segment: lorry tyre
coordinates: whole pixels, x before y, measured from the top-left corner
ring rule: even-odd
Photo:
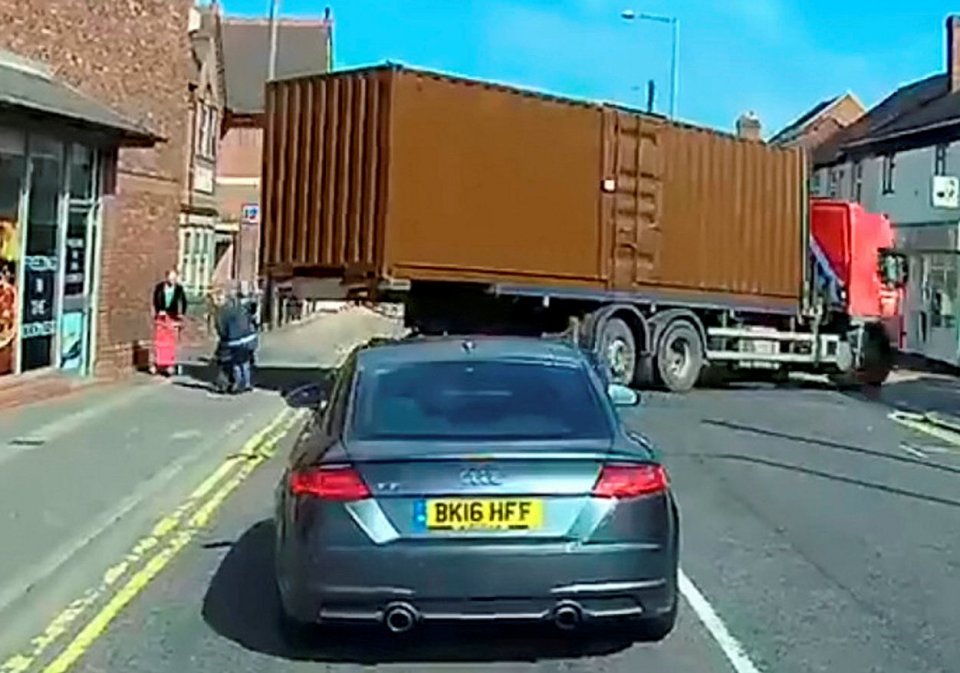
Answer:
[[[684,321],[678,321],[669,326],[658,341],[656,361],[659,377],[665,387],[672,392],[687,392],[693,388],[700,377],[704,362],[703,348],[699,335],[692,325]]]
[[[873,387],[880,386],[886,381],[895,364],[895,352],[884,329],[878,325],[868,325],[864,331],[864,351],[860,366],[857,372],[857,378],[860,385]]]
[[[882,327],[873,325],[867,325],[862,336],[862,353],[859,366],[854,370],[845,369],[834,373],[829,377],[834,384],[842,390],[854,390],[860,388],[875,388],[881,386],[887,379],[895,364],[895,352]]]
[[[608,376],[611,382],[623,385],[632,385],[635,379],[637,364],[637,356],[636,341],[633,333],[625,321],[616,317],[611,317],[602,324],[599,342],[599,352],[600,358],[607,370]]]

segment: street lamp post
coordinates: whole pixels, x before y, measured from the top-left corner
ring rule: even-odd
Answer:
[[[276,76],[278,18],[279,6],[280,0],[270,0],[269,21],[270,31],[268,65],[268,80],[274,80]]]
[[[670,98],[670,119],[676,119],[676,112],[677,96],[679,85],[679,72],[678,68],[679,52],[679,20],[675,17],[645,13],[639,13],[629,9],[623,11],[621,15],[624,20],[631,21],[645,20],[670,25],[672,29],[671,83]]]

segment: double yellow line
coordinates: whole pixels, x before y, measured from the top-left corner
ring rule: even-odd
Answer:
[[[123,559],[105,572],[100,584],[72,602],[48,624],[44,631],[31,640],[27,651],[13,655],[0,666],[0,673],[25,673],[32,670],[41,670],[45,673],[64,673],[82,656],[122,611],[210,521],[221,505],[244,480],[275,453],[277,444],[307,412],[287,408],[273,421],[248,440],[239,453],[232,455],[201,483],[175,511],[159,520],[149,534],[140,539]],[[105,603],[80,629],[73,638],[47,665],[40,669],[39,662],[48,649],[71,630],[72,626],[92,607],[106,599]]]

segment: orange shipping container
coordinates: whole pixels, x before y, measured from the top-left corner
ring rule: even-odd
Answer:
[[[468,281],[519,288],[634,293],[655,300],[704,302],[782,311],[797,309],[802,292],[807,246],[805,167],[801,151],[780,149],[606,105],[589,104],[478,82],[389,66],[278,81],[268,84],[264,169],[262,259],[267,275],[340,276],[350,283],[373,284],[386,279]]]

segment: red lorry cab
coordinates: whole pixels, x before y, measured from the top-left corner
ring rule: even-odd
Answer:
[[[813,254],[826,260],[846,298],[847,312],[851,317],[865,319],[878,319],[883,322],[895,343],[899,341],[900,333],[899,321],[903,290],[892,285],[882,277],[881,257],[884,251],[892,249],[895,245],[893,227],[885,215],[868,212],[858,203],[818,198],[812,200],[810,216]]]

